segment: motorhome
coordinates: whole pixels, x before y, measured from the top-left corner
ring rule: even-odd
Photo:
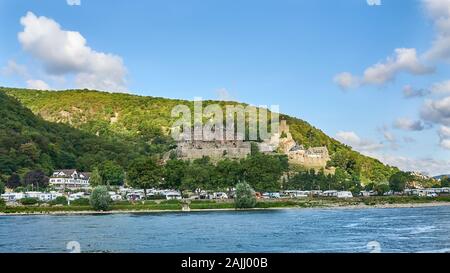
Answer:
[[[337,197],[340,198],[353,198],[353,194],[351,192],[347,191],[340,191],[337,193]]]

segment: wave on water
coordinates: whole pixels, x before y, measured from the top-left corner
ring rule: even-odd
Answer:
[[[416,253],[424,253],[422,254],[429,253],[450,253],[450,248],[442,248],[444,249],[430,250],[422,251]]]
[[[418,234],[428,233],[437,231],[437,230],[435,226],[421,226],[417,227],[414,227],[410,233],[411,234],[413,235]]]

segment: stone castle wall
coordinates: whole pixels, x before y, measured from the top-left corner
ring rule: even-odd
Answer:
[[[281,120],[279,132],[273,135],[271,139],[259,144],[260,150],[265,153],[279,152],[287,155],[290,163],[301,165],[312,168],[325,168],[327,163],[330,159],[328,151],[326,147],[313,147],[306,149],[301,145],[297,144],[290,133],[289,128],[285,120]],[[192,160],[204,157],[209,157],[213,160],[219,160],[224,158],[237,159],[244,158],[251,154],[251,142],[235,140],[236,141],[185,141],[179,142],[176,151],[177,157],[184,160]]]
[[[214,160],[218,160],[223,158],[238,159],[247,157],[251,152],[251,142],[235,141],[213,141],[209,142],[201,141],[187,141],[179,143],[176,152],[178,158],[186,160],[192,160],[201,158],[207,156]]]

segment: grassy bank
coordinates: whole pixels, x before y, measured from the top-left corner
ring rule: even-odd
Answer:
[[[368,206],[367,207],[401,205],[413,204],[442,203],[450,203],[450,196],[433,198],[392,196],[393,197],[378,197],[342,199],[332,198],[317,198],[295,199],[271,200],[260,200],[257,202],[256,209],[289,208],[322,208]],[[84,205],[79,205],[51,206],[40,204],[29,206],[0,206],[0,213],[7,214],[60,213],[95,212],[90,206]],[[131,203],[127,201],[117,202],[111,206],[111,211],[118,212],[173,211],[181,211],[182,206],[180,201],[175,200],[171,201],[150,201]],[[234,209],[234,201],[197,200],[191,202],[190,206],[191,210],[209,210]]]

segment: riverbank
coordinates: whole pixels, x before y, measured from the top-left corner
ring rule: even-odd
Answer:
[[[415,197],[371,197],[369,198],[335,199],[305,199],[271,200],[259,201],[255,208],[240,210],[241,211],[269,210],[318,208],[323,209],[356,209],[379,208],[408,208],[423,207],[450,206],[450,197],[427,198]],[[113,205],[109,211],[95,211],[89,206],[28,206],[6,207],[0,208],[0,216],[35,215],[93,215],[116,214],[143,214],[148,213],[179,212],[183,212],[180,201],[173,201],[171,202],[151,202],[119,204]],[[188,212],[227,211],[235,211],[234,204],[232,201],[195,201],[190,204],[190,208]]]

